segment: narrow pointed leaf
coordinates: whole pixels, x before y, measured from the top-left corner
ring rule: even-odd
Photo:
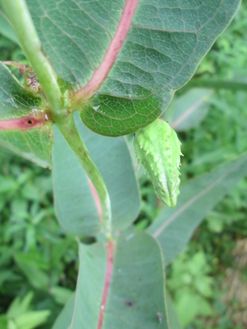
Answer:
[[[122,135],[135,131],[153,121],[167,106],[174,91],[183,86],[192,76],[200,61],[207,52],[220,33],[226,28],[239,5],[240,0],[195,0],[191,2],[180,0],[176,1],[166,0],[106,0],[98,1],[72,0],[56,2],[48,0],[27,0],[28,5],[43,45],[44,50],[61,79],[72,85],[84,87],[79,91],[78,96],[86,99],[95,95],[85,106],[82,112],[82,119],[92,130],[105,135]]]
[[[226,163],[209,173],[196,178],[192,180],[182,188],[177,207],[174,209],[164,209],[149,230],[155,238],[157,238],[165,254],[165,261],[168,265],[179,253],[183,251],[186,245],[190,239],[194,231],[206,216],[221,199],[235,187],[241,179],[247,175],[247,155],[245,154],[233,161]]]

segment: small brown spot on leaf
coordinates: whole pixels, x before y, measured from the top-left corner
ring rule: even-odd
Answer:
[[[128,301],[125,301],[125,305],[128,307],[130,307],[130,308],[134,306],[134,302],[130,300],[126,300]]]
[[[158,323],[162,323],[163,319],[163,317],[161,313],[162,312],[157,312],[156,314],[156,318]]]

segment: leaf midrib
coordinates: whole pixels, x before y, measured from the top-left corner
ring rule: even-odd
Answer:
[[[121,51],[130,29],[132,25],[132,21],[138,5],[139,0],[125,0],[125,3],[120,20],[114,36],[107,50],[106,51],[102,61],[98,68],[93,72],[92,77],[86,85],[79,90],[76,94],[76,98],[77,100],[90,98],[101,86],[108,76]]]

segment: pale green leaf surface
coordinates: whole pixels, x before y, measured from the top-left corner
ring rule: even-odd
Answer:
[[[0,146],[4,147],[40,165],[45,167],[49,166],[50,160],[50,154],[52,137],[52,133],[49,124],[41,128],[37,128],[23,132],[24,131],[0,131]],[[23,88],[22,87],[6,66],[0,63],[0,120],[4,120],[13,118],[17,118],[31,113],[33,109],[37,109],[40,104],[40,99],[34,96]]]
[[[113,263],[113,270],[110,288],[104,315],[103,328],[112,329],[116,328],[121,329],[125,328],[132,329],[141,328],[145,329],[168,328],[165,310],[164,291],[164,283],[162,260],[160,249],[153,238],[145,234],[139,234],[134,236],[122,237],[116,241],[116,248]],[[73,301],[68,304],[58,320],[54,329],[65,329],[64,322],[67,324],[69,319],[71,319],[70,328],[77,329],[97,329],[102,296],[105,279],[106,263],[107,251],[105,246],[100,243],[89,246],[80,244],[80,267],[74,305],[73,315],[71,315]]]
[[[90,154],[96,165],[99,169],[104,179],[109,192],[111,203],[113,223],[113,229],[120,230],[129,226],[138,215],[140,207],[140,199],[139,192],[132,162],[126,142],[123,138],[113,138],[100,136],[92,132],[87,128],[82,126],[78,116],[76,116],[77,128],[82,138],[88,147]],[[100,221],[95,202],[89,189],[88,182],[83,169],[79,161],[57,128],[55,128],[55,143],[53,153],[53,176],[55,204],[58,219],[66,231],[78,235],[95,235],[99,230]]]
[[[144,329],[157,328],[168,329],[164,292],[164,277],[163,262],[160,249],[155,240],[149,235],[142,233],[135,236],[124,237],[117,241],[117,246],[111,287],[105,313],[105,321],[102,329],[112,329],[116,328],[121,329],[133,329],[140,328]]]
[[[86,245],[80,244],[79,249],[79,257],[80,265],[75,296],[74,306],[71,320],[70,327],[74,329],[97,329],[97,325],[100,307],[101,305],[101,299],[103,292],[106,267],[106,251],[104,245],[99,243],[92,245]]]
[[[55,209],[58,220],[65,232],[72,234],[86,236],[96,235],[99,229],[99,219],[96,206],[88,184],[87,178],[76,155],[71,149],[57,127],[54,127],[54,142],[52,158],[52,169],[53,186]]]
[[[116,230],[121,229],[121,230],[129,226],[138,215],[140,208],[140,199],[139,190],[130,153],[126,142],[124,138],[119,138],[103,137],[96,134],[81,124],[77,116],[77,128],[82,138],[85,142],[89,150],[91,157],[100,171],[104,179],[110,196],[113,222],[113,228]]]
[[[22,116],[31,112],[31,110],[38,107],[40,103],[40,99],[34,96],[23,88],[15,77],[11,73],[9,69],[4,65],[0,63],[0,120],[4,119],[15,118]]]
[[[210,90],[206,89],[196,89],[189,90],[189,91],[182,95],[175,98],[168,110],[165,114],[164,117],[170,124],[172,127],[178,131],[185,131],[197,127],[207,114],[209,109],[210,103],[210,99],[214,93]]]
[[[46,127],[34,129],[29,131],[22,132],[16,131],[0,131],[0,147],[3,147],[11,151],[24,158],[33,162],[42,167],[50,167],[50,156],[51,150],[52,134],[51,129],[48,125]]]
[[[198,177],[192,180],[182,188],[177,207],[174,209],[169,209],[165,208],[160,214],[154,224],[149,228],[149,232],[152,233],[155,238],[157,238],[164,252],[166,264],[169,264],[179,253],[183,251],[186,245],[190,239],[194,231],[206,216],[221,199],[234,188],[241,179],[247,175],[247,156],[245,154],[234,160],[223,165],[204,175]]]
[[[227,26],[239,5],[239,0],[175,0],[143,0],[139,3],[132,21],[132,26],[126,39],[123,48],[107,78],[92,103],[88,105],[82,120],[93,130],[104,135],[119,135],[126,134],[153,121],[167,106],[174,91],[184,85],[192,76],[201,59],[207,52],[217,37]],[[55,2],[48,0],[27,0],[28,4],[43,45],[44,50],[57,72],[59,77],[75,86],[84,85],[88,82],[102,61],[117,28],[124,6],[124,0],[100,0],[95,1],[77,0],[71,0]],[[131,124],[124,126],[118,122],[123,121],[123,115],[118,106],[119,101],[123,102],[126,123],[131,120]],[[138,110],[138,102],[147,102],[144,111]],[[158,105],[156,109],[152,108],[155,98]]]
[[[13,41],[13,42],[18,43],[15,33],[11,27],[3,13],[2,13],[0,9],[0,34],[1,34]]]

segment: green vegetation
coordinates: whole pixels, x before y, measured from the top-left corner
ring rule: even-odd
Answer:
[[[0,328],[27,329],[50,329],[60,311],[72,294],[75,288],[78,268],[77,257],[78,257],[77,244],[74,237],[65,235],[57,222],[54,212],[50,172],[14,156],[1,148],[0,159],[0,301]],[[209,214],[203,223],[196,231],[186,249],[168,268],[167,278],[169,291],[183,327],[187,329],[244,329],[247,325],[247,310],[243,300],[237,290],[247,291],[247,260],[247,179],[245,179]],[[208,172],[216,166],[247,151],[247,93],[241,90],[211,90],[204,105],[203,114],[194,113],[195,123],[193,127],[181,128],[179,134],[182,141],[182,182],[186,183],[191,178]],[[247,81],[247,5],[243,3],[240,11],[233,24],[220,38],[200,66],[194,79],[209,79]],[[142,201],[141,213],[135,223],[138,231],[151,225],[163,206],[157,199],[150,181],[140,172]],[[23,55],[14,43],[1,36],[0,41],[1,58],[23,61]],[[178,94],[164,117],[172,121],[172,112],[181,98],[187,96],[188,86],[178,92]],[[235,290],[235,294],[229,295],[231,289]]]

